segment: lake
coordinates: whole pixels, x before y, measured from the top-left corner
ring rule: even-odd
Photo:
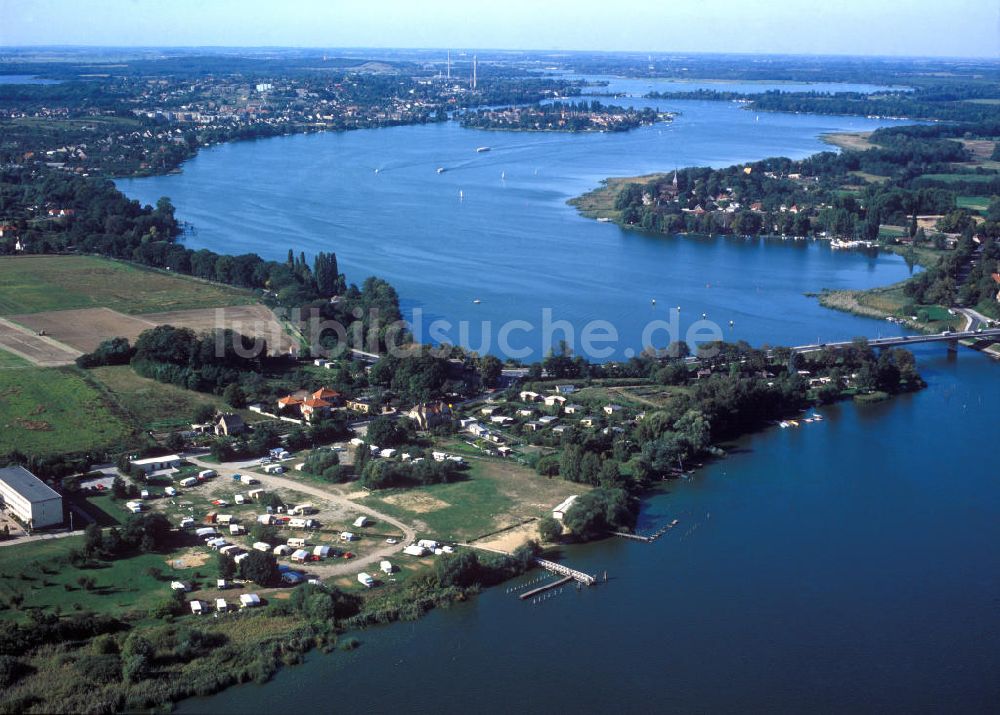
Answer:
[[[508,342],[515,357],[539,357],[548,347],[542,311],[573,326],[576,340],[591,320],[608,321],[618,334],[612,357],[625,357],[645,346],[643,331],[653,320],[667,320],[667,309],[680,306],[681,338],[702,314],[725,328],[726,338],[784,344],[842,339],[891,327],[823,309],[803,294],[826,288],[868,287],[904,279],[910,271],[900,257],[831,251],[826,243],[649,236],[583,218],[565,201],[598,185],[604,177],[638,175],[692,165],[721,166],[778,155],[801,157],[829,148],[817,138],[827,132],[868,130],[891,123],[860,118],[780,114],[756,116],[728,102],[622,100],[682,112],[674,122],[613,134],[518,133],[469,130],[452,123],[285,137],[210,147],[184,165],[183,174],[118,181],[123,192],[148,204],[170,195],[179,218],[195,225],[188,246],[237,254],[251,252],[282,260],[290,246],[297,252],[335,251],[350,281],[378,274],[398,288],[407,317],[422,316],[418,337],[430,341],[432,320],[448,320],[447,340],[483,352],[499,352],[500,327],[513,318],[530,322],[532,331],[512,333]]]
[[[679,526],[653,545],[614,540],[564,550],[567,563],[593,573],[609,572],[609,582],[580,592],[570,588],[537,604],[521,602],[503,586],[419,621],[364,631],[357,651],[311,655],[304,666],[285,669],[269,684],[236,687],[214,697],[181,703],[180,712],[239,713],[287,708],[325,712],[733,712],[990,712],[1000,696],[1000,479],[981,439],[996,433],[998,365],[967,349],[950,358],[940,345],[915,350],[929,389],[874,406],[828,406],[823,423],[763,431],[726,446],[730,456],[650,495],[643,506],[640,529],[679,519]],[[125,192],[148,203],[167,194],[197,230],[189,245],[282,259],[287,250],[335,250],[350,280],[381,274],[398,288],[408,313],[470,321],[536,320],[544,306],[577,329],[594,317],[613,321],[622,336],[618,353],[639,346],[642,326],[675,304],[688,323],[703,312],[719,321],[729,339],[788,344],[897,331],[887,323],[824,310],[803,293],[827,287],[867,287],[903,279],[909,270],[899,257],[836,251],[814,242],[649,236],[580,218],[565,202],[607,176],[666,171],[692,164],[719,166],[781,154],[797,158],[823,149],[820,133],[885,126],[865,119],[795,115],[753,115],[726,104],[658,101],[659,107],[683,112],[674,124],[613,135],[543,135],[469,131],[452,124],[293,137],[213,147],[185,165],[184,174],[118,182]],[[530,333],[523,342],[539,353]]]

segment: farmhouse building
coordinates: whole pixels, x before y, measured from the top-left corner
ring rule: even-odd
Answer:
[[[233,413],[225,413],[219,416],[215,429],[215,435],[233,436],[241,434],[247,431],[247,427],[243,419],[240,415]]]

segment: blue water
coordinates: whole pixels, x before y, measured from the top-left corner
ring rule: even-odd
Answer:
[[[358,651],[312,656],[304,666],[285,669],[268,686],[241,686],[212,698],[183,702],[180,712],[236,713],[279,710],[291,699],[302,711],[451,713],[652,712],[808,712],[993,713],[1000,694],[1000,551],[1000,484],[995,465],[981,448],[966,448],[971,433],[996,435],[997,365],[971,351],[949,360],[941,346],[917,349],[929,389],[872,407],[846,405],[824,408],[825,422],[787,430],[771,429],[731,444],[729,457],[647,499],[640,526],[653,527],[678,517],[679,526],[653,545],[615,540],[565,550],[569,564],[596,574],[609,570],[609,582],[579,593],[572,589],[534,606],[499,587],[472,601],[417,621],[364,631]]]
[[[941,345],[915,348],[928,390],[872,406],[839,405],[823,409],[826,421],[786,430],[768,429],[726,446],[730,456],[645,499],[640,526],[652,528],[678,517],[680,526],[652,545],[615,540],[564,550],[568,563],[596,574],[608,569],[610,582],[579,593],[571,589],[536,605],[520,602],[503,587],[421,620],[362,632],[358,651],[311,656],[304,666],[285,669],[267,686],[249,685],[181,704],[181,712],[237,713],[272,711],[437,713],[670,712],[994,712],[1000,693],[1000,485],[991,450],[998,426],[998,365],[969,350],[949,359]],[[609,175],[632,175],[692,164],[720,165],[778,154],[801,156],[822,149],[821,132],[879,127],[876,122],[835,117],[753,115],[718,103],[676,102],[683,114],[674,124],[618,135],[531,135],[468,131],[444,125],[284,138],[214,147],[187,164],[182,175],[119,182],[126,192],[149,203],[165,193],[197,228],[190,245],[283,258],[287,248],[336,251],[351,279],[382,274],[398,287],[407,308],[451,319],[531,320],[544,305],[576,326],[601,316],[621,327],[623,351],[648,319],[679,303],[684,317],[706,312],[725,326],[728,338],[790,343],[888,332],[886,323],[823,310],[802,293],[824,287],[863,287],[901,280],[909,271],[898,257],[831,252],[824,244],[649,236],[582,219],[563,202]]]
[[[25,84],[48,85],[61,83],[61,80],[55,80],[42,78],[30,75],[8,75],[0,74],[0,85],[20,85]]]
[[[818,82],[813,83],[793,82],[733,81],[707,80],[688,80],[657,78],[626,78],[608,75],[586,75],[587,80],[608,82],[606,86],[590,88],[587,90],[605,93],[625,93],[631,96],[640,97],[649,92],[656,91],[662,93],[680,93],[701,90],[747,94],[758,94],[772,91],[789,92],[806,92],[839,93],[849,92],[871,94],[888,91],[903,91],[911,88],[895,85],[889,86],[860,83]],[[553,76],[574,79],[578,77],[574,72],[553,73]]]
[[[122,191],[148,204],[170,195],[181,217],[197,228],[186,241],[191,247],[283,259],[289,247],[308,253],[335,250],[348,279],[359,282],[370,273],[384,277],[399,290],[408,319],[422,312],[420,339],[431,340],[430,322],[445,318],[451,325],[439,334],[482,352],[499,352],[500,327],[512,318],[531,322],[532,333],[514,332],[508,342],[523,357],[538,357],[546,346],[543,309],[572,324],[577,342],[586,323],[598,319],[610,322],[618,333],[614,355],[621,358],[646,346],[642,333],[651,320],[665,319],[667,309],[681,306],[680,338],[702,314],[724,327],[728,338],[775,344],[846,338],[886,327],[822,309],[803,294],[826,288],[867,287],[901,280],[910,272],[900,257],[829,251],[827,244],[647,236],[583,218],[565,201],[598,185],[604,177],[639,175],[695,164],[719,166],[777,155],[800,157],[829,148],[817,138],[825,132],[872,129],[890,123],[859,118],[774,114],[755,116],[728,103],[628,100],[683,112],[674,123],[613,134],[514,133],[467,130],[454,123],[280,138],[211,147],[183,166],[183,174],[118,181]],[[486,144],[493,150],[478,154],[475,149]],[[469,322],[464,341],[459,327]]]

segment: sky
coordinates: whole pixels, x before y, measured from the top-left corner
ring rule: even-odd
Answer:
[[[1000,58],[1000,0],[631,0],[625,3],[602,0],[247,0],[0,0],[0,47],[29,45],[309,47],[364,47],[702,52],[931,56]]]

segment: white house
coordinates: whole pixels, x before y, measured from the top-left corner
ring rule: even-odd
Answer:
[[[615,404],[610,404],[603,407],[603,411],[608,415],[612,415],[622,410],[622,406]]]
[[[176,468],[180,465],[181,457],[175,454],[166,455],[141,459],[130,460],[131,466],[141,469],[144,473],[148,474],[157,471]]]
[[[550,416],[544,416],[539,418],[538,422],[544,426],[548,426],[557,421],[559,417],[548,415]]]
[[[31,528],[40,528],[63,523],[63,510],[62,497],[24,467],[16,465],[0,469],[0,503],[16,515],[18,519]]]
[[[566,513],[578,498],[578,495],[572,495],[559,504],[553,509],[552,516],[557,520],[562,521]]]
[[[564,410],[566,414],[575,414],[580,411],[584,409],[580,404],[571,403],[564,405]]]
[[[519,393],[520,401],[525,402],[535,402],[541,400],[541,394],[531,391],[523,391]]]
[[[219,612],[224,612],[228,611],[228,604],[224,598],[216,598],[216,610]]]
[[[559,407],[563,405],[567,402],[567,398],[561,395],[549,395],[544,398],[544,404],[549,407],[553,407],[554,406]]]
[[[476,422],[466,428],[467,432],[477,437],[483,437],[488,433],[488,429],[484,426]]]

